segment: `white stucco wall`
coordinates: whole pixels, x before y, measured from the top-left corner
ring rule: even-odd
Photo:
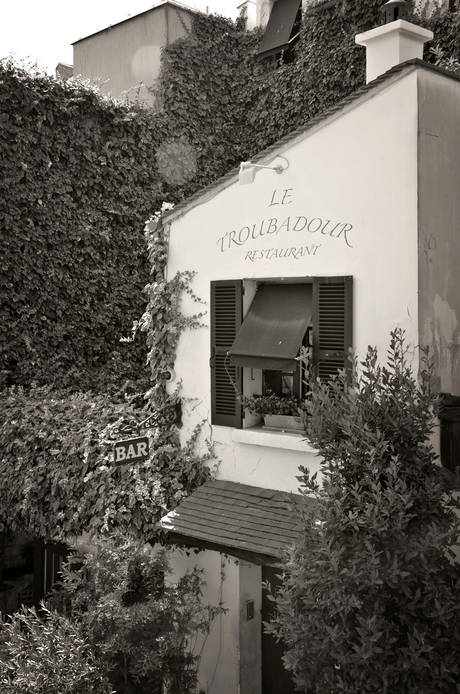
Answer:
[[[415,70],[409,70],[391,78],[336,114],[278,150],[271,163],[289,167],[280,175],[270,170],[259,169],[252,185],[239,185],[235,179],[200,198],[192,207],[179,210],[171,215],[168,277],[180,270],[195,270],[193,291],[209,305],[211,279],[268,278],[331,275],[352,275],[354,284],[353,344],[359,356],[363,356],[369,344],[378,347],[381,359],[385,360],[391,331],[398,326],[405,328],[407,341],[412,348],[418,344],[417,264],[417,78]],[[268,447],[235,441],[240,435],[232,429],[207,425],[205,433],[213,440],[219,462],[218,477],[283,490],[297,490],[298,464],[316,467],[318,462],[312,451],[287,450],[283,443]],[[176,364],[177,378],[183,379],[182,393],[185,400],[185,425],[182,432],[185,440],[194,424],[204,419],[210,422],[209,313],[203,318],[204,328],[188,332],[181,337]],[[186,298],[183,304],[184,312],[195,313],[202,309]]]
[[[227,612],[218,616],[209,635],[205,637],[199,636],[193,646],[193,653],[200,656],[199,679],[199,688],[210,694],[219,694],[226,692],[237,694],[239,686],[239,673],[240,651],[239,641],[240,621],[240,586],[239,561],[231,557],[212,551],[201,551],[197,554],[188,554],[180,550],[174,550],[172,557],[173,573],[171,579],[176,580],[183,575],[187,569],[191,570],[195,566],[203,571],[206,583],[203,587],[202,603],[214,606],[221,604]]]
[[[430,347],[430,356],[434,359],[438,378],[437,386],[441,392],[460,395],[460,294],[459,290],[460,262],[460,141],[458,135],[458,128],[460,108],[460,82],[437,73],[425,71],[420,75],[419,108],[419,253],[420,299],[419,328],[421,344]]]

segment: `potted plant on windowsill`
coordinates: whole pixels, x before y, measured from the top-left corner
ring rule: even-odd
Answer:
[[[272,430],[291,432],[305,431],[304,419],[302,415],[305,413],[305,401],[294,396],[288,397],[279,396],[271,392],[263,395],[240,396],[240,401],[243,407],[253,414],[257,414],[263,417],[264,423],[264,428]]]

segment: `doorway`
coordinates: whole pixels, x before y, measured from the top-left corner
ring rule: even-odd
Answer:
[[[262,623],[262,694],[293,694],[296,692],[294,683],[289,672],[284,667],[282,657],[285,650],[281,641],[277,641],[274,636],[270,634],[266,634]],[[282,585],[282,581],[279,576],[281,569],[276,567],[268,566],[262,566],[262,581],[270,584],[272,593],[276,595],[278,588]],[[269,622],[274,615],[276,607],[274,602],[268,599],[268,592],[264,587],[262,590],[262,622]]]

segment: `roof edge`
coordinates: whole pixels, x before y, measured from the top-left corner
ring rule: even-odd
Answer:
[[[192,14],[199,14],[199,11],[189,7],[186,5],[174,0],[161,0],[160,2],[134,15],[127,17],[107,26],[97,30],[89,34],[78,39],[70,44],[73,46],[92,37],[132,20],[136,19],[141,16],[148,13],[163,7],[170,5],[176,8]]]
[[[397,79],[401,76],[407,74],[416,69],[426,69],[454,80],[460,83],[460,76],[456,75],[448,70],[428,63],[418,58],[413,58],[393,67],[389,70],[340,101],[327,110],[316,116],[303,125],[289,133],[251,158],[252,163],[261,162],[268,163],[278,155],[277,150],[291,146],[306,133],[337,115],[348,107],[354,108],[359,100],[368,96],[372,92],[382,87],[392,78]],[[176,205],[173,210],[164,215],[163,220],[168,223],[184,215],[190,209],[211,199],[237,180],[240,167],[229,170],[226,174],[204,188],[198,191]]]
[[[193,548],[200,550],[204,550],[213,551],[231,556],[242,561],[261,566],[274,566],[281,565],[282,560],[282,556],[271,555],[249,550],[245,550],[222,543],[223,544],[213,543],[208,541],[187,536],[180,533],[164,529],[170,542],[177,545],[178,547]]]

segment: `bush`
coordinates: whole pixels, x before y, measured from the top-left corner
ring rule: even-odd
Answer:
[[[204,606],[201,602],[202,581],[198,571],[188,572],[175,583],[168,582],[167,575],[170,571],[167,552],[163,549],[153,550],[150,545],[123,538],[98,541],[97,553],[82,553],[70,561],[82,563],[77,570],[71,562],[65,570],[62,589],[54,595],[51,602],[78,623],[92,649],[98,657],[102,671],[106,673],[118,694],[151,694],[161,681],[169,694],[192,694],[196,690],[198,657],[192,651],[192,643],[198,634],[207,635],[216,616],[222,611],[222,607]]]
[[[312,512],[307,505],[303,515],[303,534],[284,565],[285,584],[277,599],[278,614],[270,630],[282,638],[287,647],[286,666],[293,671],[297,685],[310,694],[370,694],[378,693],[428,694],[460,691],[460,605],[458,600],[460,569],[451,548],[457,541],[460,529],[455,510],[459,503],[446,491],[441,468],[429,441],[436,411],[436,398],[425,388],[420,389],[406,362],[402,333],[394,332],[387,367],[378,365],[376,351],[370,348],[362,364],[361,374],[348,383],[345,374],[328,386],[317,385],[312,392],[308,436],[322,457],[323,487],[301,467],[304,495],[315,495],[318,504]]]
[[[153,414],[141,397],[137,396],[122,401],[108,396],[54,390],[46,386],[28,390],[18,387],[0,392],[0,439],[2,443],[2,455],[0,459],[0,526],[15,531],[32,533],[40,537],[65,541],[69,535],[78,535],[84,530],[97,534],[106,533],[115,529],[149,539],[156,537],[158,520],[185,496],[206,480],[211,471],[205,464],[212,454],[198,455],[199,426],[184,446],[180,444],[177,427],[170,422],[178,399],[171,396],[168,406],[155,419],[157,426],[146,430],[150,440],[150,458],[144,462],[134,465],[114,465],[113,443],[136,435],[136,426]]]
[[[2,694],[112,694],[113,690],[106,678],[100,674],[97,661],[82,635],[78,626],[65,617],[42,607],[40,618],[34,609],[24,608],[13,616],[10,621],[0,626],[0,687]]]

